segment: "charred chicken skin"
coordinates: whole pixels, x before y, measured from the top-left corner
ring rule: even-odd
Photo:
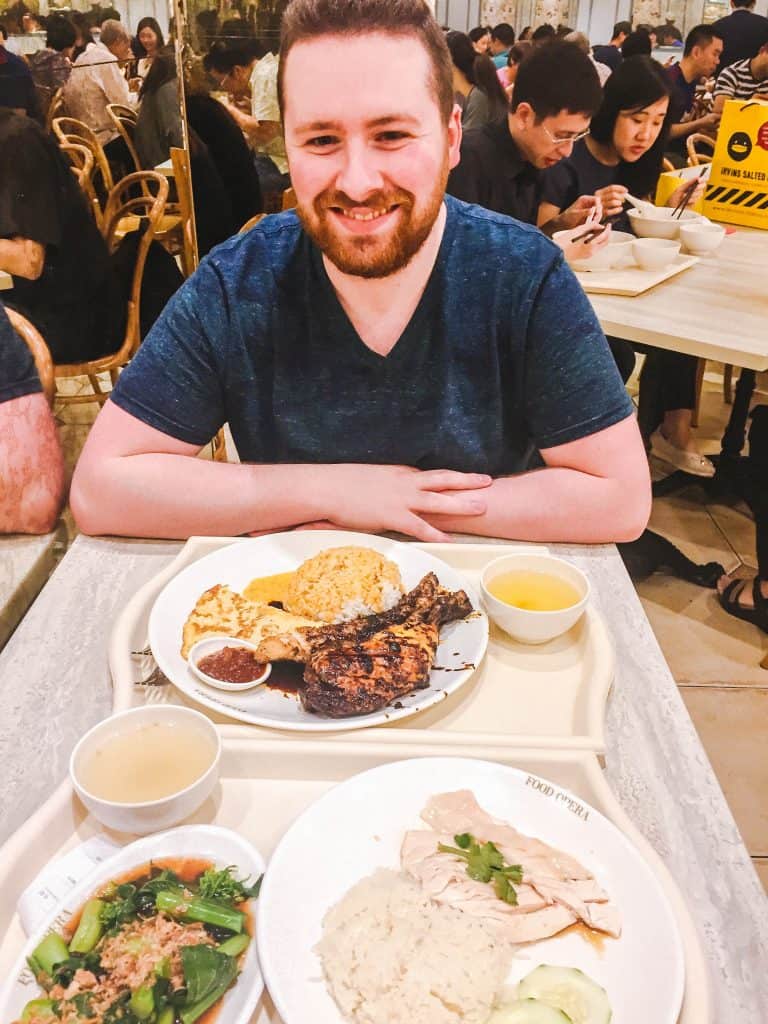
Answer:
[[[325,627],[302,631],[310,649],[304,674],[305,687],[301,694],[302,703],[307,710],[333,717],[343,717],[371,713],[415,689],[427,687],[439,640],[440,626],[467,617],[473,610],[465,591],[452,592],[441,588],[434,574],[429,574],[395,606],[387,612]]]

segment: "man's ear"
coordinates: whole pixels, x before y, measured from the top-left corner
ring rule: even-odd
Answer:
[[[532,127],[535,123],[536,119],[536,115],[531,105],[524,101],[518,104],[512,116],[517,119],[517,124],[520,129],[525,130]]]
[[[462,136],[461,117],[461,108],[455,103],[450,116],[447,129],[449,153],[448,152],[449,169],[456,167],[460,160],[460,148]]]

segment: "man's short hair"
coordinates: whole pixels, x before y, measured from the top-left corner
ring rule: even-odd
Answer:
[[[507,23],[500,23],[491,30],[491,38],[508,48],[514,45],[516,37],[514,28]]]
[[[534,44],[541,44],[546,43],[557,38],[557,31],[551,24],[545,23],[538,27],[532,34],[531,39]]]
[[[64,16],[55,14],[48,17],[46,23],[47,36],[46,42],[47,47],[58,52],[75,45],[76,39],[76,31],[74,25]]]
[[[476,43],[487,35],[492,31],[490,27],[477,26],[469,31],[468,36],[473,43]]]
[[[650,56],[652,51],[652,46],[649,33],[643,29],[638,28],[627,36],[621,47],[621,52],[624,59],[627,59],[633,56],[642,55]]]
[[[395,37],[412,37],[419,40],[427,52],[431,67],[429,84],[444,120],[448,122],[454,106],[452,64],[445,37],[424,0],[291,0],[283,15],[280,40],[280,58],[277,83],[279,103],[282,117],[285,110],[284,75],[287,59],[292,47],[299,43],[325,36],[356,36],[378,32]]]
[[[107,19],[102,23],[100,33],[100,40],[104,45],[108,47],[121,40],[126,40],[130,41],[130,34],[122,24],[115,19]]]
[[[511,109],[515,111],[520,103],[525,102],[532,107],[539,121],[564,111],[573,114],[583,114],[591,117],[599,108],[602,101],[602,90],[596,69],[591,59],[572,43],[556,40],[546,45],[535,48],[520,65],[512,97]]]
[[[691,54],[694,47],[706,47],[710,45],[714,39],[722,38],[713,29],[711,25],[705,24],[699,24],[691,29],[686,37],[683,55],[688,56]]]
[[[612,39],[616,39],[620,34],[629,35],[632,30],[632,24],[628,21],[621,21],[614,24]]]
[[[576,46],[585,54],[591,54],[591,44],[589,39],[585,33],[577,30],[573,30],[564,37],[564,41]]]
[[[749,8],[755,5],[755,0],[732,0],[732,6],[736,8]]]

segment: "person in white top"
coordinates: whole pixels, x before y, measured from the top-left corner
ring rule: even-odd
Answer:
[[[109,161],[125,168],[131,168],[130,154],[109,116],[107,105],[113,103],[136,106],[136,96],[131,91],[118,62],[133,60],[129,34],[119,21],[110,19],[102,24],[99,42],[91,42],[75,62],[62,96],[66,115],[78,119],[90,127],[103,147]]]

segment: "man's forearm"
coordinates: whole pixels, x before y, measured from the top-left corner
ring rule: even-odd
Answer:
[[[165,454],[138,454],[102,459],[91,469],[78,467],[72,484],[71,504],[79,526],[85,533],[185,539],[192,535],[234,535],[285,528],[328,517],[331,513],[327,498],[328,466],[302,465],[254,465],[217,463],[185,455]]]
[[[646,526],[650,510],[650,489],[642,480],[605,478],[566,468],[549,467],[515,476],[498,479],[482,493],[488,507],[484,515],[463,519],[439,516],[425,516],[430,523],[443,531],[540,542],[603,543],[634,540]]]

